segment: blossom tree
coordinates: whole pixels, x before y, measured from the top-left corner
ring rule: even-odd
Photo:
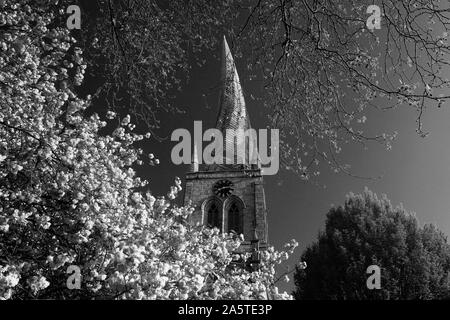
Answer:
[[[89,117],[85,116],[91,97],[79,98],[75,92],[75,87],[81,84],[86,67],[82,57],[82,51],[67,29],[55,23],[53,12],[43,10],[38,2],[26,0],[8,0],[0,2],[0,282],[0,299],[93,299],[289,299],[290,295],[278,292],[276,285],[275,266],[288,258],[298,244],[294,241],[288,244],[285,251],[279,252],[271,248],[261,253],[261,261],[257,269],[252,272],[240,267],[233,267],[233,261],[247,258],[238,249],[243,238],[232,234],[222,234],[218,230],[190,224],[188,218],[193,208],[176,206],[172,201],[181,189],[181,182],[178,178],[166,197],[156,197],[146,188],[147,182],[137,177],[133,168],[139,165],[157,165],[157,160],[152,155],[146,156],[134,143],[150,138],[150,134],[133,133],[134,126],[127,115],[110,135],[99,133],[116,114],[108,111],[105,120],[96,114]],[[69,266],[76,266],[81,271],[80,288],[70,289],[67,272]]]

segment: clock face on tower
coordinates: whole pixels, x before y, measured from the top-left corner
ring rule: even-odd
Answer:
[[[216,182],[213,187],[213,192],[217,195],[221,197],[225,197],[230,195],[233,191],[233,184],[231,181],[227,180],[220,180]]]

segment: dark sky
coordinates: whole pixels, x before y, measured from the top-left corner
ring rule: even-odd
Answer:
[[[269,240],[277,249],[294,237],[300,244],[295,257],[291,261],[292,266],[298,259],[302,251],[316,239],[319,230],[324,227],[325,216],[331,205],[342,205],[348,192],[361,193],[366,186],[379,195],[386,194],[395,206],[402,203],[408,211],[414,211],[421,224],[430,223],[435,224],[448,235],[450,231],[450,219],[448,209],[450,205],[450,112],[446,107],[436,110],[429,109],[424,117],[425,127],[432,132],[427,138],[421,138],[416,133],[416,112],[406,107],[401,107],[394,110],[369,114],[366,129],[376,133],[398,131],[398,137],[390,151],[377,144],[368,145],[367,151],[358,145],[349,145],[343,148],[342,157],[343,161],[351,164],[353,173],[362,176],[376,177],[383,176],[379,179],[359,179],[343,174],[335,174],[328,170],[322,171],[317,184],[305,182],[291,172],[281,169],[277,175],[264,177],[269,229]],[[218,88],[220,77],[220,67],[218,59],[211,57],[203,68],[194,67],[190,81],[177,96],[176,104],[186,110],[186,114],[164,116],[160,135],[169,137],[161,143],[153,140],[145,144],[145,151],[155,153],[162,163],[156,167],[143,167],[138,173],[149,180],[150,188],[155,195],[165,194],[176,175],[183,179],[187,169],[184,165],[174,166],[170,159],[171,148],[177,143],[170,141],[170,133],[177,128],[185,128],[192,131],[194,120],[203,120],[203,130],[214,126],[218,110]],[[247,81],[244,67],[235,59],[246,99],[252,125],[256,129],[266,127],[265,109],[249,98],[251,92],[257,92],[259,84]],[[282,289],[290,289],[289,285],[283,285]]]

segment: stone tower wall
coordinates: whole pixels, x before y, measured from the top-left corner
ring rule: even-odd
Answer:
[[[234,171],[198,172],[186,174],[186,180],[184,201],[186,206],[190,200],[195,209],[191,218],[193,223],[202,224],[206,224],[206,218],[205,214],[202,210],[202,205],[209,199],[216,197],[222,201],[222,231],[227,233],[228,220],[226,209],[227,203],[233,199],[233,196],[237,197],[243,201],[244,205],[243,215],[244,237],[246,241],[253,239],[255,222],[258,238],[264,242],[267,240],[266,208],[262,177],[259,169],[242,172]],[[231,196],[223,198],[217,197],[213,191],[213,186],[217,181],[222,179],[226,179],[234,183],[234,190]]]

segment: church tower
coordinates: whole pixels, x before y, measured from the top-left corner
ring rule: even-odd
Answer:
[[[267,214],[261,169],[258,164],[249,163],[249,148],[245,150],[246,154],[245,162],[234,161],[231,165],[225,158],[223,164],[199,164],[202,150],[197,150],[197,146],[194,146],[193,158],[190,171],[186,175],[186,181],[184,199],[185,206],[190,203],[196,208],[191,218],[194,223],[216,227],[223,232],[229,232],[233,231],[244,236],[243,250],[252,251],[252,243],[258,240],[260,249],[266,247],[268,234],[266,218]],[[220,130],[225,140],[229,139],[226,134],[227,129],[241,129],[246,130],[251,128],[250,121],[236,67],[227,42],[224,36],[222,54],[221,89],[219,104],[219,111],[215,127]],[[228,143],[236,144],[237,139],[233,138]],[[238,155],[234,154],[233,157],[235,161]],[[223,141],[224,149],[227,141]],[[235,154],[238,148],[234,149]]]

